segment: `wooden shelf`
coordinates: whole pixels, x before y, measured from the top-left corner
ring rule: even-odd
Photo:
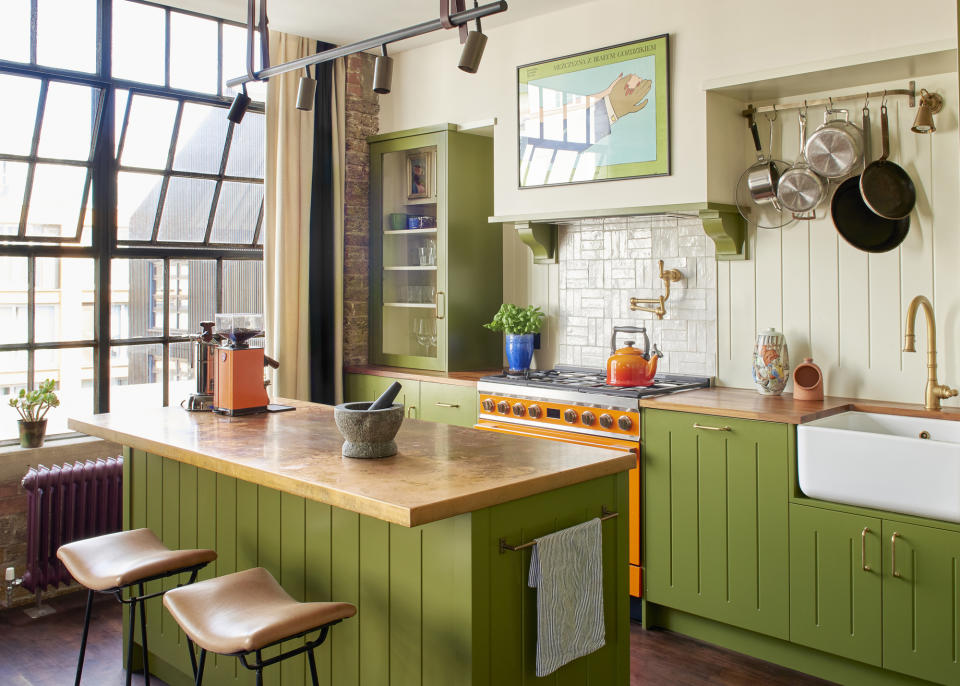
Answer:
[[[391,230],[385,230],[381,233],[385,235],[394,235],[427,234],[437,234],[437,228],[424,228],[422,229],[413,229]]]
[[[416,266],[410,265],[408,266],[387,266],[383,267],[384,271],[436,271],[438,266]]]

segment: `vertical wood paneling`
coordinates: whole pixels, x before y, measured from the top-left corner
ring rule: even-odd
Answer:
[[[306,572],[305,579],[305,598],[308,602],[317,601],[329,601],[333,599],[331,588],[332,568],[332,527],[331,516],[332,508],[328,505],[307,499],[305,503],[305,547],[304,564]],[[315,651],[318,670],[322,683],[330,683],[332,679],[331,646],[335,638],[333,634]]]
[[[262,486],[258,486],[257,528],[257,540],[258,566],[266,568],[282,586],[282,576],[281,543],[284,524],[281,511],[281,492]],[[264,686],[280,686],[280,669],[274,668],[264,671]],[[262,651],[265,660],[280,654],[280,645]]]
[[[332,595],[338,600],[358,604],[360,593],[359,584],[360,536],[359,514],[335,508],[332,514],[332,549],[334,553],[332,560]],[[364,620],[362,616],[358,616],[356,621],[347,622],[336,628],[332,654],[332,683],[345,686],[359,686],[360,626]]]
[[[277,579],[285,591],[298,601],[305,601],[305,577],[306,573],[305,560],[305,499],[282,492],[280,496],[280,575]],[[301,655],[282,662],[280,666],[272,669],[280,675],[280,684],[297,683],[309,673],[305,656]],[[281,644],[282,651],[294,649],[303,643],[302,639]]]
[[[363,658],[360,662],[360,684],[389,683],[390,633],[390,524],[370,517],[360,516],[359,581],[359,607],[365,608],[360,623],[359,641],[363,648]]]
[[[237,480],[216,473],[216,549],[219,554],[214,566],[216,576],[223,576],[237,571]],[[236,658],[216,655],[213,662],[217,673],[224,678],[236,676],[238,667]]]
[[[422,529],[390,526],[390,635],[390,671],[391,683],[397,683],[404,676],[419,684],[422,679],[421,662],[423,650],[422,635],[421,595],[422,591],[421,576],[422,552],[421,543]]]

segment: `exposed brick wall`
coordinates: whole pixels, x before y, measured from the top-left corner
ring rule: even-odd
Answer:
[[[365,138],[378,132],[379,97],[372,91],[374,56],[363,53],[348,56],[346,66],[345,148],[345,183],[344,231],[343,324],[344,364],[365,364],[368,360],[369,237],[368,195],[369,191],[369,148]]]
[[[27,529],[26,508],[26,496],[17,478],[13,480],[0,482],[0,573],[8,566],[15,566],[18,576],[22,572],[26,557],[26,533]],[[24,600],[30,595],[19,588],[13,597],[17,600]]]

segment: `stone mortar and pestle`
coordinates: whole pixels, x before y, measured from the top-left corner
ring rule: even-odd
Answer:
[[[334,409],[334,417],[336,425],[345,439],[342,449],[342,456],[354,458],[381,458],[391,456],[399,451],[394,439],[402,423],[404,416],[404,406],[393,402],[401,388],[401,383],[395,382],[378,398],[372,402],[354,402],[337,405]]]

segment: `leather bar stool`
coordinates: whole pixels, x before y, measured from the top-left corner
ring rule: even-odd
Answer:
[[[183,573],[191,573],[188,583],[194,582],[200,569],[218,557],[215,551],[207,549],[171,550],[148,528],[113,533],[77,541],[61,546],[57,552],[57,556],[77,582],[88,589],[85,617],[75,682],[80,685],[94,593],[113,593],[120,602],[131,606],[129,630],[127,638],[128,650],[126,669],[126,685],[131,685],[134,626],[136,622],[137,605],[140,604],[140,623],[143,652],[145,684],[149,684],[149,670],[144,600],[164,594],[163,591],[145,595],[144,583]],[[129,589],[129,597],[124,600],[123,591]]]
[[[238,657],[243,667],[256,672],[256,684],[261,686],[264,668],[306,652],[314,686],[319,684],[314,651],[326,638],[330,627],[356,614],[356,606],[341,602],[298,602],[289,596],[265,568],[253,568],[169,591],[164,597],[163,604],[186,634],[196,686],[201,686],[207,652]],[[266,660],[262,658],[262,650],[284,641],[306,636],[318,630],[320,634],[302,646]],[[200,648],[199,661],[195,654],[194,643]],[[246,659],[255,654],[255,662],[251,665]]]

